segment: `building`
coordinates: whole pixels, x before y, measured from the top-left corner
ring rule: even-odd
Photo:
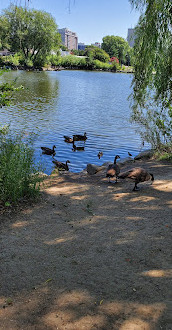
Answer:
[[[132,47],[134,46],[135,38],[136,37],[135,34],[135,29],[134,28],[130,28],[128,29],[127,40],[129,44],[131,48]]]
[[[78,48],[78,38],[76,34],[76,33],[71,31],[66,28],[61,28],[63,29],[58,29],[59,34],[60,33],[63,45],[67,47],[67,49],[71,50],[73,49],[77,50]]]
[[[60,49],[60,55],[63,57],[70,55],[70,51],[64,51]]]
[[[85,50],[86,46],[84,43],[78,43],[78,50]]]
[[[93,43],[95,44],[91,44],[91,46],[95,46],[96,47],[101,48],[101,43],[97,42]]]

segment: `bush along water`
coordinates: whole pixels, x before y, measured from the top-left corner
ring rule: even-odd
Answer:
[[[34,152],[31,141],[24,142],[22,135],[18,135],[14,137],[10,135],[7,127],[3,127],[0,131],[0,201],[5,205],[16,204],[24,198],[34,198],[38,196],[40,184],[41,179],[39,174],[35,174],[41,169],[34,165]]]

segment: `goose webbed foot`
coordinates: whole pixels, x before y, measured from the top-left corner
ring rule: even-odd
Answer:
[[[136,184],[133,189],[133,191],[139,191],[140,190],[139,186],[138,188]]]

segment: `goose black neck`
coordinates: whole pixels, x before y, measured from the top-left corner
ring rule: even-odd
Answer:
[[[115,156],[114,163],[115,164],[116,164],[117,156]]]

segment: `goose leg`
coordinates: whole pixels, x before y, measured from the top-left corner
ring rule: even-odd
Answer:
[[[139,183],[135,183],[135,185],[133,189],[133,191],[137,191],[141,189],[137,187],[137,184]]]

